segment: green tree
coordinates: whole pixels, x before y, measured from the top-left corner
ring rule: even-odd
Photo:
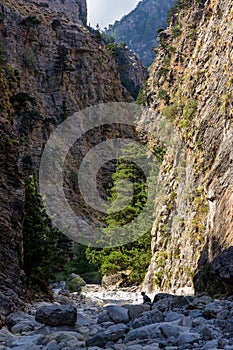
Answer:
[[[64,246],[64,236],[58,231],[52,227],[51,221],[46,214],[45,208],[43,205],[41,196],[38,191],[36,181],[34,176],[30,176],[25,185],[25,214],[23,226],[24,265],[24,269],[26,274],[28,289],[46,293],[50,292],[49,291],[48,285],[54,277],[56,272],[61,270],[66,260],[63,248]]]
[[[148,191],[147,183],[147,179],[137,163],[141,158],[146,156],[135,149],[135,144],[131,143],[125,153],[125,155],[118,160],[116,167],[116,171],[113,176],[113,184],[108,193],[108,199],[111,205],[107,210],[107,215],[103,219],[107,226],[103,231],[108,235],[109,229],[113,229],[131,223],[134,219],[138,217],[146,204]],[[132,226],[132,232],[128,233],[132,237],[132,241],[127,244],[112,248],[105,248],[101,249],[91,248],[87,248],[86,254],[89,261],[97,266],[101,274],[111,274],[125,270],[131,270],[130,277],[133,284],[137,284],[141,283],[144,277],[151,258],[151,240],[150,229],[145,229],[145,234],[138,239],[138,225]],[[147,226],[147,219],[146,215],[140,222],[140,231]],[[133,195],[129,203],[129,195],[133,191]],[[118,208],[124,208],[119,211]]]

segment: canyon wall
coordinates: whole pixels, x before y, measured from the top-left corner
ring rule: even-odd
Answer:
[[[207,292],[214,294],[224,293],[224,287],[222,291],[214,290],[214,276],[209,274],[209,263],[224,250],[233,245],[233,50],[232,45],[233,21],[233,5],[231,0],[209,0],[183,2],[183,9],[175,11],[171,17],[171,26],[159,35],[159,46],[144,96],[148,107],[164,116],[175,132],[179,134],[175,149],[168,149],[163,162],[160,175],[161,194],[157,201],[156,217],[152,231],[152,249],[153,257],[143,285],[148,291],[159,290],[175,291],[182,286],[192,286],[194,277],[196,293]],[[156,134],[156,128],[150,123],[151,133]],[[229,282],[230,271],[226,277]]]
[[[61,1],[49,1],[49,8],[44,2],[36,1],[7,1],[0,1],[0,34],[1,50],[0,54],[1,64],[0,76],[1,92],[1,175],[0,261],[0,310],[6,312],[10,311],[20,304],[25,292],[25,276],[23,270],[23,249],[22,228],[24,209],[24,182],[30,174],[38,172],[42,150],[52,130],[70,115],[86,107],[99,103],[119,101],[131,101],[132,99],[121,83],[115,60],[108,52],[102,42],[82,24],[80,17],[70,18],[69,13],[64,16],[60,7]],[[66,0],[65,4],[70,9],[75,6],[83,11],[85,18],[86,14],[86,1],[80,1]]]

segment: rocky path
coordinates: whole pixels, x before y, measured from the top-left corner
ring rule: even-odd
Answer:
[[[207,296],[198,297],[188,296],[178,296],[161,293],[156,295],[155,303],[146,305],[140,304],[141,300],[140,293],[121,293],[117,303],[113,302],[114,293],[97,293],[93,292],[86,295],[86,300],[80,300],[78,296],[66,294],[58,296],[56,302],[52,304],[40,303],[31,306],[27,313],[17,312],[9,315],[6,321],[7,327],[0,329],[0,350],[75,350],[79,349],[86,350],[98,350],[102,349],[115,350],[155,350],[159,349],[174,350],[179,349],[183,350],[190,349],[217,350],[215,349],[233,350],[233,298],[215,300]],[[113,301],[107,305],[107,301]]]

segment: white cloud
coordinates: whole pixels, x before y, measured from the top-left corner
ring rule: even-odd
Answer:
[[[108,27],[108,24],[113,24],[115,20],[118,20],[126,14],[135,8],[139,0],[87,0],[88,12],[88,25],[89,23],[95,28],[98,22],[101,28]]]

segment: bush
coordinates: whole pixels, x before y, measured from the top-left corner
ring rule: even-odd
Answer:
[[[176,26],[172,28],[172,33],[171,34],[173,39],[174,39],[181,35],[181,33],[182,33],[179,25],[176,25]]]
[[[177,103],[174,103],[168,106],[165,106],[162,113],[163,113],[164,116],[170,121],[172,121],[176,119],[176,118],[179,114],[179,109]]]
[[[29,28],[30,27],[34,27],[38,26],[41,22],[42,21],[34,16],[29,16],[25,18],[20,22],[20,25],[22,25]]]
[[[81,276],[72,274],[69,280],[68,281],[68,290],[71,292],[80,292],[82,288],[83,287],[87,284],[86,283]]]

